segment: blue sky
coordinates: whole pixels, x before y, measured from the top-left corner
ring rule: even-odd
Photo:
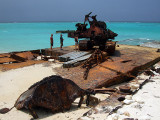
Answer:
[[[160,22],[160,0],[0,0],[0,22],[35,22],[56,21],[83,21],[84,17],[84,15],[92,11],[92,15],[97,14],[98,16],[97,15],[98,20],[111,21],[122,21],[153,22]]]

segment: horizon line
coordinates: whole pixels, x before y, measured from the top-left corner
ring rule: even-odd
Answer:
[[[18,22],[14,21],[9,21],[11,22],[0,22],[1,23],[47,23],[60,22],[60,23],[63,22],[79,22],[79,23],[84,21],[16,21]],[[160,23],[160,21],[104,21],[109,23],[110,22],[122,22],[135,23]]]

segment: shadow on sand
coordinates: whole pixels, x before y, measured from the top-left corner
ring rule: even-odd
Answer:
[[[78,107],[78,103],[74,102],[71,107],[70,110],[65,110],[62,112],[61,111],[53,113],[52,112],[51,110],[45,108],[39,107],[34,108],[34,110],[37,114],[39,118],[35,120],[38,120],[46,118],[54,115],[59,113],[69,113],[75,111],[79,109]],[[29,110],[25,109],[23,109],[20,111],[27,113],[25,114],[30,114],[31,118],[30,120],[34,120],[34,119],[30,113]],[[84,108],[87,108],[87,106],[81,106],[82,110]]]

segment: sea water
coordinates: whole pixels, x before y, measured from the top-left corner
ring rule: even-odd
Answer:
[[[50,46],[50,35],[53,34],[54,44],[53,48],[54,47],[59,47],[60,45],[60,34],[56,34],[56,31],[61,30],[76,30],[75,26],[76,22],[52,22],[48,23],[0,23],[0,53],[10,52],[15,51],[20,51],[31,50],[49,48]],[[160,23],[142,23],[122,22],[107,22],[107,28],[111,29],[113,31],[118,34],[114,41],[119,41],[118,44],[139,45],[145,43],[149,43],[147,44],[153,43],[151,44],[156,43],[156,45],[160,46]],[[69,38],[68,39],[67,34],[63,34],[64,42],[64,46],[67,46],[74,45],[74,40],[73,38]]]

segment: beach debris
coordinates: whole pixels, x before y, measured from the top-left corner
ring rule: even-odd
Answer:
[[[158,48],[156,52],[160,52],[160,48],[159,50]]]
[[[17,55],[13,53],[11,53],[10,58],[14,59],[20,62],[25,62],[26,60],[26,59]]]
[[[154,76],[155,75],[153,71],[152,73],[152,70],[147,70],[146,69],[145,74],[149,76],[149,75]]]
[[[82,64],[82,68],[85,68],[86,69],[84,73],[84,77],[83,75],[84,80],[86,80],[88,76],[89,70],[99,64],[104,61],[103,54],[102,56],[102,51],[100,49],[96,49],[90,57]]]
[[[94,94],[92,90],[84,90],[82,89],[72,81],[68,79],[65,79],[59,76],[54,75],[45,78],[42,80],[32,85],[28,90],[21,94],[19,98],[17,100],[14,105],[15,106],[10,109],[8,108],[4,108],[0,110],[0,113],[4,113],[3,114],[9,111],[13,108],[15,107],[16,108],[19,110],[23,108],[25,108],[29,110],[34,119],[38,118],[38,116],[34,110],[33,111],[33,107],[39,106],[40,107],[46,108],[51,110],[53,113],[61,111],[62,112],[65,110],[69,110],[73,101],[77,98],[80,97],[80,100],[78,106],[79,108],[81,105],[83,100],[83,96],[85,95],[90,96],[90,94]],[[85,102],[89,104],[89,101],[87,101]],[[89,100],[88,97],[87,100]]]
[[[113,93],[112,95],[107,98],[103,101],[101,102],[96,106],[87,112],[82,115],[84,116],[88,116],[93,114],[104,113],[112,114],[112,113],[122,106],[123,103],[117,99],[123,96],[123,95],[117,93]]]
[[[116,88],[96,88],[94,89],[93,89],[95,93],[100,93],[107,94],[111,94],[118,91],[118,89]]]
[[[70,30],[63,31],[65,30],[60,31],[56,31],[56,33],[68,33],[68,37],[74,38],[77,37],[79,38],[77,39],[86,38],[86,40],[79,40],[79,50],[81,51],[86,50],[90,50],[96,47],[103,51],[105,51],[109,54],[114,54],[115,50],[116,42],[113,42],[112,39],[113,39],[119,34],[115,33],[109,29],[107,27],[106,23],[103,21],[97,21],[96,16],[98,15],[92,16],[90,16],[92,12],[88,13],[90,14],[85,15],[85,19],[84,23],[78,23],[75,25],[77,29],[76,31],[68,31]],[[86,24],[87,21],[90,25],[90,26],[88,29],[87,26],[89,24]],[[91,18],[92,20],[89,19]]]
[[[128,105],[135,102],[134,100],[128,100],[126,99],[122,102]]]
[[[33,54],[32,52],[28,51],[26,52],[12,53],[10,54],[10,58],[14,59],[20,62],[24,62],[28,60],[34,60],[37,56],[37,54]]]
[[[133,100],[132,95],[134,94],[146,83],[151,81],[151,77],[147,76],[149,77],[144,77],[144,79],[137,79],[137,78],[129,82],[124,85],[120,85],[116,91],[111,94],[110,95],[109,97],[99,103],[98,105],[94,107],[83,115],[84,116],[91,116],[93,114],[100,114],[105,113],[109,115],[107,118],[108,120],[111,116],[112,119],[120,119],[120,117],[124,118],[128,117],[126,118],[130,117],[130,113],[126,111],[121,111],[115,114],[119,115],[118,116],[118,118],[110,115],[114,114],[119,108],[121,108],[124,104],[128,105],[132,104],[131,105],[135,108],[141,109],[143,107],[144,101],[143,101],[138,98],[134,98]],[[131,95],[125,94],[127,93],[133,94]],[[113,88],[105,88],[108,89],[115,89]],[[142,78],[144,74],[142,72]],[[133,90],[133,86],[131,85],[135,85]],[[140,74],[139,76],[138,78],[140,78]],[[99,92],[101,91],[96,91]]]
[[[120,86],[119,88],[120,92],[125,93],[126,93],[130,94],[131,92],[131,87],[127,85],[123,85],[125,86]]]
[[[134,118],[125,118],[122,120],[138,120],[140,119]]]
[[[135,90],[139,88],[139,84],[135,84],[133,83],[131,84],[130,85],[132,90]]]
[[[48,59],[49,62],[55,62],[55,59]]]
[[[42,60],[42,56],[37,56],[36,60]]]
[[[120,62],[125,63],[132,61],[133,60],[124,60]]]
[[[132,100],[132,95],[127,95],[126,94],[125,99]]]
[[[51,59],[55,59],[55,57],[50,56],[46,56],[42,55],[41,58],[41,60],[48,61]]]
[[[93,106],[97,105],[100,101],[97,97],[91,96],[89,96],[89,101],[89,106]],[[86,103],[86,101],[88,98],[87,96],[84,96],[83,104],[84,103]]]
[[[78,58],[82,57],[89,54],[89,52],[83,51],[75,51],[65,54],[62,55],[58,57],[58,60],[61,62],[65,62],[77,59]]]
[[[154,66],[150,69],[153,71],[157,73],[160,73],[160,66],[158,65],[156,66]]]

